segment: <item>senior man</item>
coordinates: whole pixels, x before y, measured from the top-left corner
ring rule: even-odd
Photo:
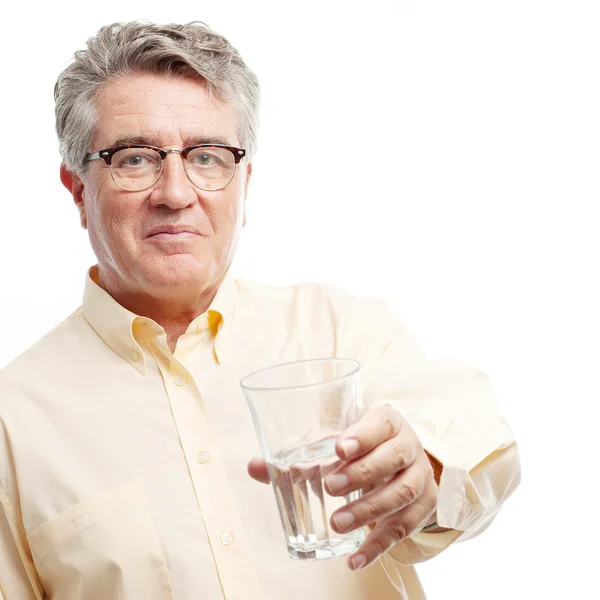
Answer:
[[[201,24],[159,26],[134,22],[103,27],[59,77],[55,90],[57,127],[62,157],[61,180],[72,195],[98,261],[86,275],[82,306],[0,372],[0,597],[4,600],[219,599],[424,599],[413,565],[436,555],[456,540],[471,538],[486,528],[519,481],[519,456],[509,428],[498,413],[490,383],[482,373],[448,359],[428,363],[412,336],[382,302],[321,285],[269,286],[235,279],[228,273],[245,219],[245,205],[257,140],[258,81],[229,42]],[[333,515],[331,527],[338,532],[369,526],[366,542],[346,560],[292,561],[287,556],[275,500],[267,483],[268,475],[260,454],[249,411],[237,382],[245,373],[277,363],[326,356],[353,357],[363,365],[363,417],[339,438],[336,449],[345,466],[325,484],[332,496],[363,488],[368,494]],[[449,590],[449,597],[460,598],[460,590]]]

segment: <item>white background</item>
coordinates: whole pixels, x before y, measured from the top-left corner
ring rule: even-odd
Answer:
[[[319,2],[107,2],[95,0],[33,7],[18,2],[3,16],[2,125],[2,192],[0,202],[0,368],[79,306],[86,268],[95,262],[71,199],[58,180],[59,159],[53,121],[53,84],[75,50],[104,23],[141,18],[159,22],[204,21],[230,39],[262,81],[262,124],[249,201],[249,219],[235,267],[236,275],[275,283],[314,279],[389,300],[432,357],[448,355],[476,366],[493,377],[502,409],[520,442],[524,482],[487,532],[475,540],[456,545],[419,569],[429,599],[597,598],[597,471],[591,457],[596,450],[600,319],[597,277],[600,134],[600,13],[597,2],[520,0]]]

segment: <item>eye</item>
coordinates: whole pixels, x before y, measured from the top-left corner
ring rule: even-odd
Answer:
[[[207,152],[199,153],[193,157],[193,161],[199,166],[210,166],[214,165],[217,161],[215,155]]]
[[[198,171],[219,170],[229,167],[231,153],[226,149],[218,147],[200,147],[191,151],[187,157],[187,165],[193,169]]]
[[[138,154],[139,155],[134,155],[128,156],[125,160],[124,164],[135,167],[136,166],[141,166],[144,162],[145,158],[142,156]]]
[[[128,148],[119,151],[114,154],[112,164],[114,168],[130,171],[138,171],[156,167],[160,160],[160,155],[156,152],[150,149]]]

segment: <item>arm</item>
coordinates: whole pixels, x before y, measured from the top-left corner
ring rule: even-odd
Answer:
[[[412,336],[393,313],[389,312],[384,303],[362,298],[340,320],[339,355],[356,356],[363,366],[361,376],[362,396],[365,410],[383,404],[390,405],[403,415],[416,433],[428,455],[434,471],[438,470],[438,506],[435,516],[439,528],[424,532],[413,533],[392,548],[386,555],[400,564],[406,565],[431,559],[458,539],[465,540],[477,535],[488,527],[504,502],[520,483],[520,469],[518,451],[510,429],[499,413],[491,383],[485,375],[473,368],[453,360],[445,359],[429,362]]]
[[[44,594],[27,543],[24,530],[18,524],[18,520],[2,488],[0,488],[0,600],[43,600]]]
[[[424,366],[420,375],[423,379],[422,388],[428,389],[425,402],[416,409],[403,409],[402,400],[392,404],[404,415],[418,435],[431,459],[442,467],[438,487],[438,504],[436,519],[440,529],[415,533],[392,550],[391,557],[403,564],[411,564],[429,559],[438,554],[456,540],[463,541],[474,537],[487,529],[505,501],[520,483],[520,465],[517,447],[509,427],[498,413],[494,394],[489,379],[478,371],[454,361],[442,360]]]
[[[345,464],[332,475],[345,475],[344,481],[324,480],[330,495],[342,495],[360,488],[369,492],[332,515],[331,527],[339,532],[368,525],[372,531],[357,553],[349,557],[348,565],[355,570],[380,558],[388,575],[404,566],[428,560],[457,540],[473,537],[487,528],[503,503],[518,485],[520,478],[519,456],[510,430],[498,412],[494,395],[487,377],[475,369],[447,359],[429,363],[412,336],[382,302],[369,299],[356,299],[338,317],[335,356],[356,358],[361,364],[361,402],[362,418],[337,439],[336,452]],[[266,484],[269,479],[264,460],[253,458],[248,467],[251,476]],[[423,527],[437,521],[439,526],[423,532]],[[349,455],[344,442],[356,443]],[[337,519],[349,511],[352,518]]]

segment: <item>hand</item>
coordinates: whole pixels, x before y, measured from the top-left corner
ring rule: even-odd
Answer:
[[[364,490],[361,497],[333,514],[330,522],[333,529],[339,533],[345,532],[375,523],[375,527],[361,546],[348,560],[349,567],[355,570],[368,566],[380,556],[407,537],[435,520],[433,516],[437,507],[438,492],[432,467],[418,437],[401,414],[390,406],[381,406],[368,411],[359,422],[347,429],[336,443],[336,452],[343,462],[338,468],[325,479],[326,490],[333,496],[341,496],[360,489]]]
[[[375,527],[358,550],[348,558],[348,565],[353,571],[367,566],[395,545],[430,522],[437,506],[437,487],[431,465],[418,437],[400,413],[389,406],[381,406],[368,411],[360,421],[347,429],[336,441],[336,453],[342,461],[341,465],[324,479],[326,490],[333,496],[342,496],[359,489],[364,490],[361,497],[333,514],[330,523],[333,529],[340,534],[375,523]],[[268,483],[269,477],[266,465],[262,459],[252,459],[248,466],[248,473],[259,482]]]

